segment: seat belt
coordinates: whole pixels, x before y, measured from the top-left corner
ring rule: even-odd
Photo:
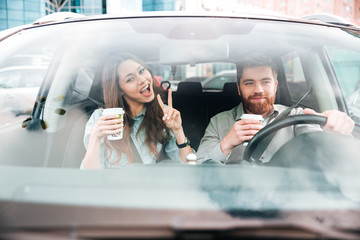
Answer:
[[[130,138],[130,145],[133,155],[133,163],[143,163],[142,158],[141,158],[139,153],[131,137]]]
[[[143,163],[142,159],[133,141],[131,137],[130,138],[130,146],[133,153],[133,163]],[[160,162],[161,160],[166,159],[166,153],[165,155],[164,145],[163,145],[160,152],[158,159],[157,158],[156,163]]]

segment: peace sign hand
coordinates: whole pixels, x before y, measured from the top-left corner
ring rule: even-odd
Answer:
[[[158,93],[157,97],[159,104],[163,111],[164,115],[162,119],[167,127],[172,131],[175,132],[181,129],[182,127],[182,122],[180,112],[172,107],[172,91],[170,88],[168,91],[168,105],[166,106],[161,99],[160,95]]]

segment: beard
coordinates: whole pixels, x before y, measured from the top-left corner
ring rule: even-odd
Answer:
[[[244,98],[241,94],[241,99],[243,103],[244,110],[253,114],[256,114],[265,116],[269,114],[273,110],[273,106],[275,101],[275,96],[269,97],[265,97],[261,95],[263,94],[256,94],[254,95],[247,97],[249,98]],[[259,102],[252,102],[251,99],[255,97],[264,97],[265,99],[265,101]]]

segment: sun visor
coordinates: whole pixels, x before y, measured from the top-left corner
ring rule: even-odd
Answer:
[[[220,61],[229,58],[229,47],[227,43],[223,41],[215,40],[204,41],[188,40],[187,41],[181,40],[177,41],[173,41],[169,44],[161,47],[160,52],[160,62],[164,64],[189,64],[201,62],[209,62]]]

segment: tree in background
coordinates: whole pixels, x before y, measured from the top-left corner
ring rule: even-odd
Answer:
[[[45,0],[46,6],[46,10],[48,14],[56,12],[60,12],[64,7],[67,2],[69,2],[69,0]]]

